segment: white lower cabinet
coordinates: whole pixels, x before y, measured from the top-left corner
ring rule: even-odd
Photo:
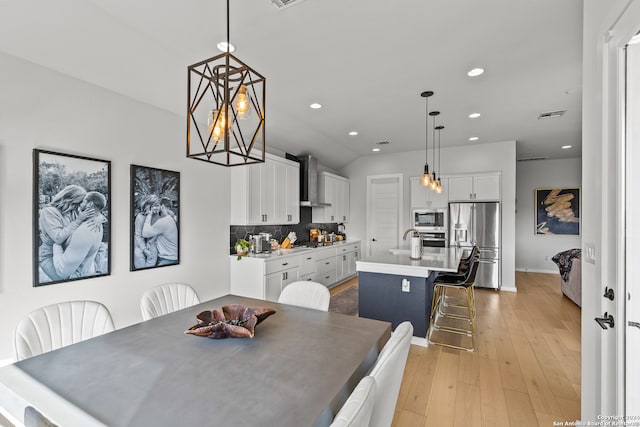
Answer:
[[[350,243],[338,248],[336,259],[337,261],[337,274],[336,281],[340,282],[349,278],[356,274],[356,261],[360,259],[360,243]]]
[[[253,257],[244,257],[239,261],[235,255],[230,256],[231,268],[231,294],[270,301],[278,301],[282,290],[291,283],[300,280],[307,280],[322,283],[329,288],[355,275],[356,261],[360,259],[360,242],[354,242],[303,251],[298,254],[292,254],[280,256],[276,255],[267,258]]]
[[[271,301],[278,301],[279,298],[282,291],[288,285],[298,280],[299,268],[295,267],[286,270],[266,275],[264,280],[265,292],[265,299]]]

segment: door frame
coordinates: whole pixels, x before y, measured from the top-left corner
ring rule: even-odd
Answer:
[[[373,181],[380,179],[384,179],[397,178],[398,194],[399,195],[397,208],[398,216],[398,232],[397,243],[399,248],[403,227],[403,216],[402,214],[404,206],[404,174],[399,174],[368,175],[366,179],[366,240],[363,254],[366,253],[369,257],[371,254],[371,247],[370,243],[372,238],[371,222],[372,202],[371,193]]]
[[[603,128],[602,173],[601,178],[603,195],[602,212],[602,258],[601,283],[615,289],[616,301],[601,300],[601,314],[609,308],[613,308],[617,325],[613,330],[613,337],[603,337],[600,350],[600,395],[597,402],[600,406],[598,413],[605,415],[626,415],[626,385],[625,355],[626,347],[626,196],[627,170],[626,147],[626,46],[631,39],[640,29],[640,2],[631,0],[620,16],[604,35],[603,64]],[[608,341],[614,341],[613,350],[604,344]]]

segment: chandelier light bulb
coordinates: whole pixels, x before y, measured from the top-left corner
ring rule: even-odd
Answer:
[[[215,109],[211,110],[208,116],[208,123],[209,131],[213,138],[216,143],[221,139],[225,132],[226,128],[230,128],[232,122],[227,120],[226,108],[223,106],[219,109]]]
[[[247,89],[245,85],[241,85],[238,92],[236,99],[235,107],[238,119],[245,119],[249,117],[251,111],[250,106],[249,97],[247,94]]]
[[[430,186],[431,190],[436,191],[437,187],[438,181],[436,177],[436,173],[434,172],[433,171],[430,183]]]
[[[430,186],[431,182],[431,176],[429,172],[428,164],[425,164],[424,172],[422,176],[421,183],[423,186],[428,187]]]

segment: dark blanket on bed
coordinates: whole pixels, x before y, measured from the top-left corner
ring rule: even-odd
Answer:
[[[572,263],[574,258],[581,259],[581,249],[570,249],[558,253],[552,257],[552,261],[557,264],[563,281],[568,281],[571,270]]]

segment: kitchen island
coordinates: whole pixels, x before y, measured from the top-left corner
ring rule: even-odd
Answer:
[[[429,323],[434,281],[439,272],[456,272],[463,252],[460,248],[424,248],[423,258],[419,260],[410,259],[408,251],[398,250],[393,250],[388,254],[375,255],[356,262],[356,267],[359,277],[359,316],[362,317],[391,322],[394,329],[399,323],[409,320],[414,326],[414,336],[424,340],[421,344],[426,344],[426,336]]]

